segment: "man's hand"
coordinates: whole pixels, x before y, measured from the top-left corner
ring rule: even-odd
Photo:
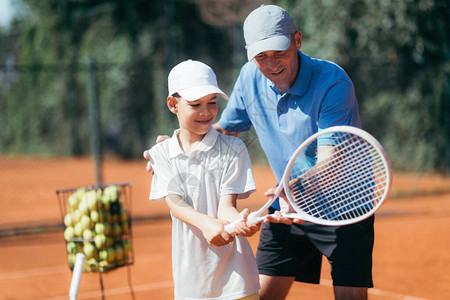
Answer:
[[[159,135],[156,140],[156,143],[159,143],[171,137],[167,135]],[[149,150],[145,150],[143,153],[143,157],[147,160],[151,159],[150,158],[150,154]],[[146,167],[146,171],[149,172],[153,172],[152,166],[151,165],[149,160]]]
[[[223,129],[219,124],[220,123],[215,123],[214,125],[213,123],[213,128],[217,130],[219,132],[225,135],[239,137],[241,133],[242,132],[234,132]]]
[[[292,207],[287,199],[283,189],[279,196],[279,199],[280,211],[275,211],[273,215],[268,215],[264,221],[265,222],[281,223],[285,224],[290,225],[293,223],[300,224],[304,223],[306,221],[299,219],[295,219],[287,218],[282,216],[282,213],[291,213],[291,212],[295,213],[295,211]],[[273,197],[274,196],[275,188],[271,188],[264,194],[269,197]]]

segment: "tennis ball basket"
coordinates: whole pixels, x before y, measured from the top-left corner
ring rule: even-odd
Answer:
[[[64,228],[64,234],[69,268],[73,271],[76,253],[83,253],[86,257],[83,268],[83,272],[94,272],[105,273],[120,267],[134,264],[134,255],[131,222],[131,183],[116,183],[74,188],[62,189],[56,191],[60,207],[61,217]]]

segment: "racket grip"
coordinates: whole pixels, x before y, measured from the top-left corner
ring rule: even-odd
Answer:
[[[247,218],[247,223],[250,224],[256,224],[264,220],[266,218],[263,216],[261,216],[256,213],[258,212],[252,212],[254,213],[250,213]],[[236,234],[235,226],[239,223],[243,221],[243,219],[239,219],[235,221],[226,225],[225,224],[225,229],[228,233],[232,235]]]
[[[237,224],[243,221],[242,219],[238,219],[233,222],[229,223],[230,224],[225,225],[224,229],[228,232],[228,234],[232,235],[236,234],[235,227]]]
[[[72,300],[76,300],[77,298],[78,291],[81,278],[81,276],[85,259],[85,255],[81,253],[77,253],[76,255],[75,262],[73,270],[71,283],[69,293],[69,299]]]
[[[283,217],[293,219],[304,219],[305,216],[303,216],[297,213],[286,213],[284,212],[280,215]],[[275,217],[275,214],[269,214],[271,215],[267,215],[270,216]]]

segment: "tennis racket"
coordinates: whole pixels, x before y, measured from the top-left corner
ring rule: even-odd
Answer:
[[[349,126],[335,126],[323,130],[313,135],[303,142],[292,155],[286,167],[283,175],[272,197],[257,211],[250,214],[247,219],[247,223],[254,224],[262,221],[267,217],[262,215],[272,204],[283,190],[290,204],[297,213],[283,213],[284,217],[303,220],[322,225],[337,226],[355,223],[365,219],[372,215],[380,207],[387,197],[391,186],[392,178],[392,172],[390,162],[382,146],[373,136],[361,129]],[[235,225],[243,220],[238,220],[225,226],[226,230],[231,234],[235,234]]]

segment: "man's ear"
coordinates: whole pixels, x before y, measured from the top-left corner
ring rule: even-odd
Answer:
[[[300,50],[302,45],[302,34],[300,30],[296,31],[294,38],[295,38],[296,46],[297,49]]]
[[[178,102],[176,98],[172,96],[168,96],[167,101],[167,106],[169,109],[173,114],[177,114],[178,112]]]

